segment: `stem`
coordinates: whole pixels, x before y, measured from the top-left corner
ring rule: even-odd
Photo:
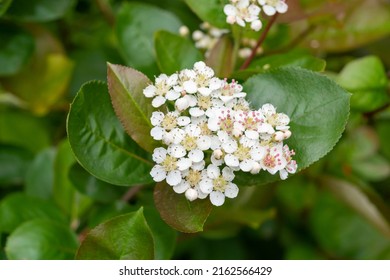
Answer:
[[[140,186],[136,186],[129,188],[129,190],[125,193],[121,199],[123,201],[127,202],[131,200],[143,187],[143,185],[138,185]]]
[[[110,26],[114,26],[115,22],[115,17],[110,6],[103,0],[95,0],[95,2],[99,10],[107,22]]]
[[[261,34],[258,40],[256,45],[252,48],[251,54],[245,61],[240,68],[240,70],[245,70],[249,65],[257,54],[257,51],[266,38],[266,37],[272,26],[275,22],[278,16],[278,13],[276,13],[270,20],[264,30]]]

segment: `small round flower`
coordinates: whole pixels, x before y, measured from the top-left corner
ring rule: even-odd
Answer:
[[[246,25],[246,23],[251,23],[251,28],[256,31],[260,30],[262,25],[259,19],[259,16],[261,9],[259,6],[253,3],[249,0],[231,0],[230,3],[224,6],[224,12],[227,17],[226,19],[227,23],[232,24],[236,23],[244,28]]]
[[[287,12],[288,8],[288,6],[285,2],[284,0],[258,0],[258,2],[262,7],[265,14],[269,16],[273,16],[276,12],[280,13],[284,13]]]
[[[174,186],[180,183],[182,179],[181,173],[178,169],[179,167],[178,163],[177,158],[173,156],[170,152],[163,148],[156,148],[153,153],[153,160],[157,163],[152,169],[150,173],[154,181],[159,182],[163,181],[165,178],[169,185]]]
[[[260,162],[260,164],[264,170],[266,170],[273,175],[274,174],[279,171],[285,168],[287,164],[287,161],[283,155],[283,148],[282,144],[276,144],[275,146],[268,148],[266,155],[263,158]]]

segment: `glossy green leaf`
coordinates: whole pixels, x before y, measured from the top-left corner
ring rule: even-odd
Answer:
[[[46,147],[50,145],[50,139],[49,132],[45,124],[42,119],[37,118],[25,112],[13,110],[0,110],[0,143],[3,143],[22,147],[34,153],[39,151]]]
[[[198,232],[203,230],[203,226],[213,208],[209,199],[197,200],[190,202],[182,195],[175,193],[171,187],[165,183],[158,183],[155,188],[154,195],[154,199],[156,207],[160,214],[162,219],[169,225],[180,232],[191,233]]]
[[[349,94],[335,83],[326,77],[304,69],[291,67],[292,68],[282,68],[252,77],[244,85],[244,90],[248,93],[247,97],[254,109],[260,108],[264,103],[271,103],[276,107],[278,112],[283,112],[291,118],[290,127],[292,134],[291,138],[286,141],[290,148],[296,151],[294,158],[297,162],[299,170],[306,168],[327,154],[336,144],[345,128],[349,113]],[[273,181],[278,179],[278,175],[274,176],[262,171],[258,176],[239,174],[235,180],[241,184],[252,185],[257,185]]]
[[[154,109],[151,105],[151,101],[143,95],[143,90],[147,85],[151,83],[148,78],[141,73],[131,68],[118,65],[108,64],[108,82],[111,99],[115,112],[120,120],[126,131],[137,144],[147,151],[152,152],[159,144],[151,138],[150,131],[152,127],[150,122],[150,118]]]
[[[35,1],[27,0],[18,0],[14,1],[7,12],[7,14],[20,20],[27,21],[31,21],[44,22],[53,20],[61,18],[72,6],[74,2],[73,0],[58,0],[54,1],[50,0],[33,0]]]
[[[27,222],[23,224],[19,227],[8,237],[5,250],[8,258],[16,260],[60,260],[73,259],[78,246],[77,236],[69,228],[54,221],[37,219]]]
[[[123,188],[107,183],[96,178],[89,173],[78,164],[74,164],[71,168],[69,173],[69,177],[74,186],[82,193],[95,200],[99,202],[108,203],[120,199],[126,191],[128,189]]]
[[[45,199],[49,199],[52,197],[54,181],[54,162],[56,151],[54,148],[49,148],[44,150],[36,156],[32,163],[27,170],[25,187],[25,191],[28,195]]]
[[[14,193],[9,195],[1,201],[0,206],[0,231],[7,233],[10,233],[23,223],[30,220],[39,218],[44,219],[52,220],[61,223],[66,223],[65,217],[57,207],[51,202],[46,201],[38,198],[31,197],[27,195],[20,193]]]
[[[387,86],[388,82],[385,69],[380,59],[374,56],[370,56],[352,61],[345,66],[338,76],[336,80],[341,86],[352,93],[351,102],[351,108],[354,109],[365,112],[374,110],[389,102],[390,99],[387,93]]]
[[[71,149],[69,142],[66,139],[59,144],[56,156],[54,162],[54,180],[53,193],[55,202],[59,205],[63,212],[70,216],[72,223],[77,223],[78,219],[92,203],[91,199],[81,194],[71,182],[68,176],[70,169],[76,161]]]
[[[32,160],[34,156],[30,152],[18,147],[11,146],[5,145],[0,145],[0,186],[6,186],[19,185],[23,183],[25,179],[26,174],[28,167]]]
[[[318,198],[310,215],[310,226],[315,238],[322,248],[326,252],[336,259],[355,259],[359,260],[366,259],[388,259],[390,256],[390,239],[382,234],[352,210],[326,192],[324,192]]]
[[[150,77],[159,73],[157,65],[155,61],[153,37],[154,39],[154,33],[159,30],[166,30],[172,32],[178,32],[181,25],[181,22],[171,13],[151,5],[136,3],[125,3],[119,11],[116,24],[116,35],[118,39],[120,50],[127,64],[132,67],[146,74]]]
[[[155,35],[155,47],[157,58],[157,62],[161,72],[170,75],[180,70],[185,69],[192,68],[195,62],[202,60],[202,55],[190,40],[181,36],[165,31],[158,31]]]
[[[27,63],[33,52],[34,48],[34,41],[32,35],[23,29],[14,25],[1,23],[0,26],[0,66],[0,76],[11,75],[16,73]],[[0,2],[0,16],[2,8]]]
[[[292,52],[286,53],[267,56],[253,60],[253,61],[247,69],[235,72],[232,76],[237,79],[245,80],[253,75],[262,73],[266,72],[271,69],[280,68],[278,67],[294,66],[304,68],[309,70],[321,72],[325,70],[326,62],[323,60],[315,57],[311,55],[299,52],[294,51]]]
[[[143,210],[142,208],[136,212],[131,213],[116,217],[108,221],[101,224],[89,232],[78,250],[76,258],[86,260],[86,259],[103,260],[137,260],[154,259],[154,244],[152,234],[143,214]]]
[[[6,12],[13,0],[0,0],[0,17]]]
[[[223,11],[224,7],[229,2],[226,0],[184,0],[187,4],[193,11],[201,19],[205,22],[209,22],[213,26],[221,28],[228,28],[228,24],[226,22],[226,16]]]
[[[215,45],[211,50],[206,60],[206,64],[214,70],[216,76],[221,78],[225,78],[230,76],[234,68],[234,57],[233,59],[234,46],[232,38],[226,35],[221,37]]]
[[[106,84],[97,82],[90,82],[83,86],[72,103],[70,112],[68,116],[67,127],[69,141],[73,151],[81,165],[88,171],[96,177],[111,184],[129,186],[151,182],[149,172],[152,165],[148,158],[148,154],[140,149],[126,134],[114,112]]]
[[[144,212],[145,217],[148,224],[152,233],[154,241],[154,258],[157,260],[171,259],[172,255],[173,255],[176,243],[177,232],[167,225],[161,218],[157,210],[153,207],[145,207]]]

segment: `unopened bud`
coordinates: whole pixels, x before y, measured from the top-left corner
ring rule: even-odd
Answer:
[[[187,26],[183,25],[184,26],[181,26],[179,30],[179,34],[184,37],[185,37],[189,34],[189,30]]]
[[[196,200],[198,197],[198,192],[192,188],[189,188],[185,193],[185,195],[187,199],[187,200],[192,201]]]
[[[256,161],[253,165],[252,170],[249,172],[252,174],[258,174],[260,172],[261,168],[260,164],[257,162]]]
[[[285,138],[284,132],[278,131],[274,134],[274,139],[277,141],[283,141]]]
[[[215,159],[220,160],[222,158],[223,154],[222,150],[220,149],[215,150],[213,153],[213,157],[214,155]]]
[[[292,134],[290,130],[286,130],[285,132],[284,130],[284,136],[285,138],[283,139],[287,139],[290,138]]]

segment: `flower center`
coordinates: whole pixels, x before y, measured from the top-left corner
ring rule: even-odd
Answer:
[[[209,84],[209,78],[205,75],[202,73],[200,73],[197,75],[196,82],[197,83],[199,87],[207,87]]]
[[[187,135],[183,140],[181,144],[182,144],[184,148],[188,151],[193,150],[197,148],[197,144],[196,142],[197,138],[192,136]]]
[[[168,155],[167,155],[165,159],[162,163],[161,165],[163,166],[167,173],[168,172],[175,170],[177,167],[177,160],[174,158]]]
[[[241,161],[245,160],[249,158],[250,158],[250,148],[248,147],[243,146],[239,146],[237,150],[234,153],[235,156]]]
[[[266,4],[274,7],[277,5],[280,0],[266,0]]]
[[[198,125],[200,127],[201,131],[201,135],[205,135],[205,136],[213,134],[212,133],[210,129],[209,130],[207,123],[205,122],[203,122]]]
[[[162,120],[162,125],[165,130],[169,131],[173,129],[177,126],[177,119],[175,115],[169,113],[165,115],[163,121]]]
[[[218,176],[220,177],[214,179],[213,182],[213,186],[214,190],[224,192],[227,186],[227,182],[222,176]]]
[[[187,182],[193,187],[197,185],[200,182],[201,178],[201,172],[199,171],[194,170],[190,170],[187,176],[186,177]]]
[[[206,110],[211,107],[212,103],[211,105],[211,98],[208,96],[198,96],[198,104],[199,108],[204,109],[202,110]]]

